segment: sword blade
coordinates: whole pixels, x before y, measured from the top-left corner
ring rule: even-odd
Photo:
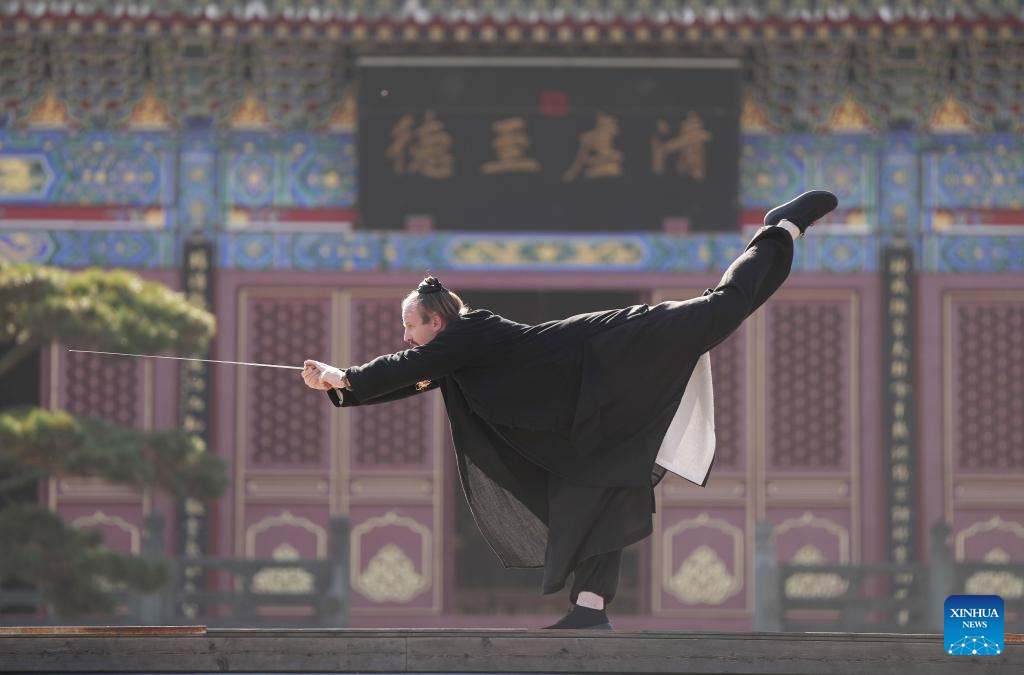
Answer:
[[[123,353],[116,352],[85,350],[68,349],[69,352],[98,354],[120,356],[143,358],[154,358],[187,361],[191,361],[245,366],[275,368],[298,370],[303,370],[303,367],[249,362],[243,362],[205,359],[167,356]]]

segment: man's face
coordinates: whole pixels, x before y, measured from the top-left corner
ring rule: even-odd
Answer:
[[[402,313],[404,329],[403,340],[412,347],[426,345],[444,329],[444,323],[439,315],[435,313],[428,315],[425,322],[418,303],[411,303],[404,306]]]

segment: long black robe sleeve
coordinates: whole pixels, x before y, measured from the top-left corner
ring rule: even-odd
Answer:
[[[352,390],[338,389],[327,390],[328,397],[336,407],[350,407],[383,403],[403,399],[421,393],[435,389],[439,386],[440,381],[433,381],[428,384],[419,383],[403,387],[378,397],[367,399],[360,398]]]
[[[363,365],[349,368],[345,371],[352,392],[359,400],[367,401],[425,381],[432,381],[446,376],[465,365],[479,354],[484,345],[458,330],[445,330],[427,344],[391,354],[382,355]]]

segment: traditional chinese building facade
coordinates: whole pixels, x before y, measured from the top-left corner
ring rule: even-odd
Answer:
[[[14,3],[0,15],[0,256],[66,267],[120,266],[184,290],[216,311],[219,329],[210,358],[288,364],[312,357],[338,364],[358,363],[401,347],[397,302],[430,269],[475,305],[540,306],[530,298],[548,297],[546,310],[690,297],[714,283],[766,209],[810,187],[827,186],[840,196],[842,212],[798,244],[794,273],[778,296],[713,353],[719,446],[714,475],[705,490],[670,479],[659,486],[655,534],[626,557],[617,625],[744,629],[752,622],[754,523],[771,521],[779,560],[814,563],[927,560],[929,526],[941,519],[951,524],[955,555],[964,560],[1024,560],[1024,275],[1024,78],[1021,67],[1024,26],[1019,15],[948,10],[945,3],[835,3],[812,12],[801,3],[656,3],[319,3],[319,15],[290,2],[267,2],[262,10],[224,0],[202,15],[179,3],[134,2],[134,13],[31,11]],[[488,568],[461,501],[440,397],[429,395],[384,407],[339,411],[287,372],[127,361],[115,368],[55,346],[40,355],[42,404],[149,428],[181,425],[230,462],[230,493],[216,504],[178,504],[84,480],[52,480],[43,491],[50,506],[79,527],[100,530],[113,548],[139,551],[144,516],[155,508],[170,516],[166,547],[184,556],[324,557],[330,515],[347,513],[351,526],[352,625],[533,626],[565,602],[539,599],[533,577]],[[359,54],[565,54],[738,58],[745,72],[740,149],[740,223],[730,232],[617,231],[577,234],[376,229],[359,219],[354,61]],[[534,170],[522,119],[496,122],[489,172]],[[660,129],[654,165],[664,171],[699,170],[700,155],[669,152],[701,136],[685,116]],[[420,162],[397,144],[387,157],[404,171],[446,172],[446,162]],[[810,575],[786,591],[819,598],[838,591],[827,577]],[[576,180],[614,180],[609,172],[569,160],[564,173]],[[302,588],[301,573],[262,576],[266,590]],[[416,118],[405,133],[437,120]]]

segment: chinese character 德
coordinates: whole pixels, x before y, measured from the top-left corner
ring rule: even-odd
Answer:
[[[452,143],[451,136],[445,131],[443,123],[436,117],[433,111],[426,111],[422,125],[414,128],[414,119],[412,115],[404,115],[393,127],[391,133],[392,141],[386,152],[386,157],[392,160],[393,171],[396,175],[409,174],[419,174],[430,178],[441,179],[451,177],[454,171],[454,160],[450,151]]]
[[[685,121],[680,122],[678,135],[669,139],[660,138],[670,132],[670,126],[665,120],[659,119],[657,135],[651,138],[652,156],[652,170],[655,174],[664,175],[667,156],[672,153],[678,153],[676,168],[678,174],[702,181],[706,175],[706,163],[705,144],[713,137],[704,128],[699,116],[691,111]]]
[[[563,176],[563,181],[571,181],[576,179],[582,171],[586,177],[590,178],[618,176],[622,174],[623,153],[612,146],[619,129],[616,117],[598,113],[596,127],[579,135],[580,146],[578,153],[573,163]]]
[[[530,144],[525,128],[525,122],[520,116],[497,121],[492,126],[495,133],[493,144],[498,159],[486,163],[481,166],[481,173],[490,174],[514,172],[538,172],[541,164],[535,159],[528,157],[525,153]]]

